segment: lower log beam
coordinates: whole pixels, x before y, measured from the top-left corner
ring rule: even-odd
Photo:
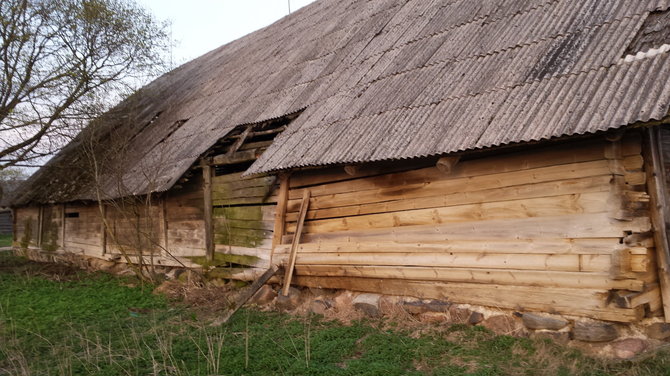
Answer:
[[[619,322],[634,322],[643,318],[645,313],[644,305],[629,309],[608,306],[606,301],[610,293],[606,290],[572,289],[508,286],[484,284],[466,284],[412,281],[392,279],[337,277],[316,277],[296,276],[295,283],[301,286],[323,288],[344,289],[356,291],[444,300],[455,303],[473,304],[522,311],[535,311],[589,317],[597,319]]]

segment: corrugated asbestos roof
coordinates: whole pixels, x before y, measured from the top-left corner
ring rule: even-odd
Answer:
[[[412,158],[605,130],[665,116],[670,106],[670,54],[665,50],[652,50],[624,60],[630,46],[665,42],[668,25],[655,37],[640,38],[640,32],[653,33],[660,27],[644,23],[652,15],[656,23],[669,18],[654,16],[670,7],[670,0],[320,0],[268,27],[211,52],[156,80],[138,95],[118,107],[116,113],[133,113],[122,121],[107,121],[96,134],[95,150],[115,148],[105,140],[123,134],[118,144],[129,144],[105,159],[96,180],[104,198],[168,190],[201,154],[237,125],[260,122],[306,109],[248,171],[256,173],[307,166]],[[30,180],[30,187],[19,202],[88,199],[97,197],[89,175],[80,172],[75,179],[61,173],[82,157],[76,153],[87,140],[83,135]]]

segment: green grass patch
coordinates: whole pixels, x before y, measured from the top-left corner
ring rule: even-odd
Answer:
[[[315,317],[297,317],[248,309],[239,311],[228,324],[213,328],[197,320],[191,312],[151,293],[152,286],[142,285],[135,279],[113,277],[103,274],[87,274],[32,263],[3,253],[0,257],[0,374],[43,375],[368,375],[666,375],[670,373],[670,359],[665,353],[641,363],[610,363],[586,357],[573,350],[567,350],[550,342],[498,336],[483,328],[460,325],[426,328],[419,334],[398,329],[389,330],[379,321],[356,322],[349,326]]]
[[[0,234],[0,248],[5,247],[9,247],[12,245],[12,241],[13,237],[12,234]]]

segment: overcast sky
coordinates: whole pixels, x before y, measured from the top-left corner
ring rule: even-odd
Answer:
[[[272,23],[289,14],[289,0],[135,0],[141,5],[148,9],[160,20],[166,20],[171,22],[172,39],[176,41],[176,45],[173,50],[173,62],[176,67],[222,45],[232,41]],[[291,11],[295,11],[315,0],[290,0]]]

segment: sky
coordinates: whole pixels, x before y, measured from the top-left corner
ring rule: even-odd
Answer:
[[[176,44],[172,52],[172,65],[177,66],[204,54],[222,45],[237,39],[274,22],[289,14],[289,0],[136,0],[139,4],[152,12],[158,20],[170,21],[172,38]],[[314,1],[315,0],[290,0],[290,7],[292,12]]]

